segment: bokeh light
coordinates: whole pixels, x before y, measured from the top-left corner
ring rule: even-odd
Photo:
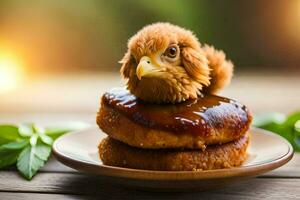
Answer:
[[[0,51],[0,94],[14,89],[18,87],[20,82],[21,82],[23,75],[23,67],[20,61],[17,57],[12,55],[8,53],[1,53]]]

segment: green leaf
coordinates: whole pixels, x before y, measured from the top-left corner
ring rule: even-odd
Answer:
[[[295,151],[300,151],[300,120],[299,121],[298,119],[294,125],[294,143],[293,148],[294,146]]]
[[[56,139],[62,135],[66,133],[72,131],[69,129],[53,128],[50,128],[46,129],[46,135],[47,135],[53,139],[54,140]]]
[[[286,117],[285,116],[285,115],[278,113],[271,113],[255,117],[254,124],[257,127],[271,131],[280,135],[289,141],[294,148],[295,151],[300,151],[300,112],[296,112]]]
[[[30,137],[30,142],[31,146],[35,146],[37,142],[38,138],[38,135],[35,134]]]
[[[48,159],[50,155],[51,151],[51,147],[40,142],[39,142],[34,146],[28,146],[24,149],[23,150],[19,156],[17,162],[17,167],[19,171],[23,176],[29,180],[33,179],[32,178],[37,172],[45,163]]]
[[[38,171],[45,163],[48,159],[51,153],[51,147],[55,139],[61,135],[71,131],[77,130],[85,128],[89,126],[88,124],[79,122],[69,123],[59,127],[53,127],[45,129],[44,127],[32,123],[22,124],[18,126],[6,125],[0,126],[0,169],[11,165],[16,164],[19,171],[26,179],[30,180]]]
[[[293,145],[293,146],[295,150],[296,151],[300,151],[300,134],[296,134],[298,135],[295,135],[294,141],[295,145]]]
[[[275,132],[276,131],[272,131],[274,132],[280,135],[290,142],[294,147],[294,136],[293,131],[294,133],[293,129],[289,128],[291,127],[283,126],[282,124],[280,131]]]
[[[0,169],[11,165],[16,163],[18,157],[23,147],[24,148],[27,144],[28,146],[28,141],[24,140],[20,141],[14,142],[11,142],[0,146]]]
[[[0,169],[10,166],[16,163],[18,157],[20,153],[20,151],[13,150],[11,151],[5,151],[7,152],[2,151],[0,154]]]
[[[294,129],[300,134],[300,118],[294,125]]]
[[[47,161],[49,156],[51,152],[51,147],[50,147],[46,145],[41,143],[42,144],[37,145],[36,148],[36,156],[42,160],[45,161]]]
[[[52,146],[53,142],[53,139],[47,135],[43,134],[39,134],[39,136],[42,142],[48,145]]]
[[[60,136],[68,132],[84,129],[89,127],[90,125],[86,123],[82,122],[70,122],[66,124],[65,124],[62,126],[57,126],[47,127],[46,130],[46,135],[50,136],[53,140],[57,139]]]
[[[88,124],[79,122],[64,124],[66,125],[59,127],[53,127],[45,129],[44,127],[33,124],[32,123],[22,124],[17,127],[17,126],[6,125],[0,126],[0,168],[6,167],[16,163],[18,169],[20,173],[26,178],[30,180],[45,163],[48,159],[51,153],[51,147],[55,139],[61,135],[71,131],[77,130],[85,128],[89,126]]]
[[[13,141],[19,138],[19,136],[18,127],[11,125],[0,125],[0,144],[7,143],[5,142]]]
[[[34,125],[31,123],[26,123],[24,124],[20,124],[18,130],[19,130],[19,134],[24,137],[31,137],[35,131],[34,129]]]
[[[299,119],[300,121],[300,112],[294,112],[296,113],[291,113],[293,114],[289,115],[284,124],[286,126],[294,127],[294,126]]]
[[[11,150],[18,150],[23,148],[30,142],[27,140],[22,140],[20,141],[12,142],[5,144],[1,145],[0,148],[0,153],[3,152],[5,152]],[[0,159],[1,161],[1,156]]]
[[[34,124],[33,127],[34,132],[36,133],[45,134],[45,128],[41,126]]]

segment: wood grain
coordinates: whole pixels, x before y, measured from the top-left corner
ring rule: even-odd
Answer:
[[[74,74],[70,76],[50,76],[46,78],[34,79],[29,82],[24,83],[20,89],[3,94],[1,94],[0,106],[1,118],[5,119],[5,113],[42,113],[45,117],[54,113],[62,113],[62,115],[70,113],[94,114],[98,109],[100,96],[106,91],[113,87],[120,86],[124,86],[124,82],[121,79],[119,73],[103,73],[99,74],[78,75]],[[276,111],[290,113],[300,108],[300,95],[299,91],[300,79],[296,76],[283,76],[263,74],[239,74],[234,76],[232,83],[222,91],[221,95],[236,99],[248,106],[255,113],[261,113],[271,111]],[[12,120],[19,117],[15,114]]]
[[[33,200],[31,199],[44,200],[54,199],[57,200],[76,200],[85,199],[89,199],[87,196],[73,195],[55,194],[50,194],[32,193],[24,193],[6,192],[0,192],[0,199],[7,200]],[[93,198],[89,198],[91,199]]]
[[[169,199],[176,200],[183,199],[196,200],[200,199],[215,200],[215,199],[222,200],[259,200],[263,199],[268,200],[282,200],[282,198],[287,200],[291,200],[298,199],[298,196],[291,194],[284,194],[284,195],[268,191],[265,192],[270,192],[269,194],[265,193],[265,194],[254,192],[250,194],[246,193],[243,194],[234,192],[224,193],[223,194],[221,190],[217,191],[204,192],[182,193],[155,193],[136,191],[132,191],[128,190],[118,194],[107,194],[81,195],[59,194],[33,193],[26,193],[4,192],[0,192],[0,198],[4,200],[33,200],[31,199],[46,200],[52,199],[59,200],[84,200],[107,199],[122,199],[127,200],[141,199],[145,200],[154,199]]]
[[[269,172],[261,176],[262,177],[285,177],[296,178],[300,178],[300,153],[295,153],[294,156],[291,161],[282,167],[279,168],[275,170]]]
[[[99,198],[108,199],[106,198],[115,199],[156,199],[160,198],[175,199],[195,199],[201,197],[201,198],[222,199],[260,199],[264,198],[271,199],[292,199],[299,198],[300,190],[300,179],[293,179],[293,180],[282,178],[253,178],[248,181],[222,189],[201,192],[171,193],[160,193],[140,191],[133,189],[126,189],[116,185],[112,185],[102,178],[88,175],[78,174],[48,173],[41,173],[29,182],[20,178],[13,172],[0,172],[0,180],[7,180],[0,182],[1,192],[16,192],[20,193],[24,192],[31,193],[69,194],[76,195],[95,195]],[[0,196],[4,193],[0,193]]]

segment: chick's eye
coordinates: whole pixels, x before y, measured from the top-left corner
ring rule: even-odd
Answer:
[[[171,58],[175,58],[177,56],[177,52],[178,50],[176,46],[170,46],[170,48],[169,46],[165,52],[165,55]]]

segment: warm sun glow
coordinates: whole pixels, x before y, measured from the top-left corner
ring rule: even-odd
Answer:
[[[3,54],[0,53],[0,94],[6,91],[8,91],[16,88],[21,78],[22,70],[22,66],[18,61],[17,59],[12,56]]]

